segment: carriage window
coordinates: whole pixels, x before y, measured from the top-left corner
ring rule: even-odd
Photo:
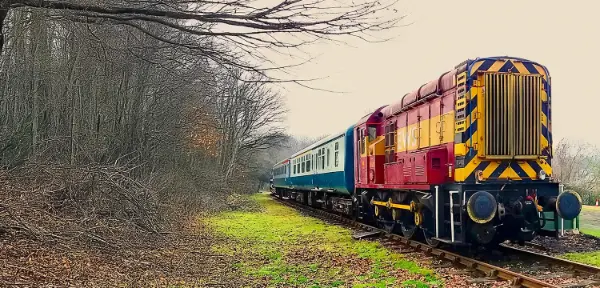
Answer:
[[[339,156],[338,158],[339,151],[338,153],[339,148],[339,144],[337,141],[335,144],[334,163],[335,167],[338,167],[339,163]]]
[[[365,136],[364,129],[361,129],[360,132],[359,136],[361,137],[359,139],[360,153],[363,154],[365,153]]]
[[[340,152],[336,151],[334,157],[335,167],[338,167],[339,163],[339,159],[338,155],[339,157],[338,153]]]
[[[377,135],[376,134],[376,127],[374,126],[369,126],[368,129],[368,133],[369,141],[371,141],[375,140]]]
[[[390,132],[390,146],[391,146],[395,145],[396,133],[396,122],[392,122],[394,123],[391,123]]]
[[[395,122],[391,123],[389,123],[389,124],[385,126],[385,136],[386,140],[385,141],[385,145],[386,147],[393,146],[395,143]]]
[[[330,149],[327,149],[327,165],[329,168],[330,164]]]
[[[320,166],[320,150],[318,150],[316,158],[316,164],[318,170]]]
[[[390,141],[389,136],[390,136],[389,133],[389,125],[386,125],[384,128],[385,144],[386,147],[389,146]]]
[[[385,125],[385,158],[384,163],[388,163],[395,162],[395,146],[394,148],[395,142],[395,122],[391,122]]]

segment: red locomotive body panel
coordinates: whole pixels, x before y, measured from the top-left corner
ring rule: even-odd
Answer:
[[[403,98],[396,102],[378,109],[373,113],[364,117],[359,121],[355,127],[354,151],[356,156],[355,179],[356,188],[370,188],[400,190],[417,189],[430,189],[431,185],[446,183],[452,180],[454,169],[452,163],[454,163],[454,112],[456,88],[453,80],[458,70],[453,70],[442,75],[437,79],[422,85],[419,89],[407,94]]]

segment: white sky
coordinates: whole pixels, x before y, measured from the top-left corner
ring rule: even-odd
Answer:
[[[600,94],[597,87],[600,82],[600,19],[597,15],[600,7],[600,2],[595,0],[567,1],[516,0],[488,1],[401,0],[396,8],[403,14],[407,15],[403,23],[412,25],[391,30],[388,36],[399,35],[395,40],[384,43],[353,42],[354,48],[335,44],[316,45],[304,50],[319,58],[315,61],[295,70],[297,77],[308,78],[329,76],[328,79],[315,81],[309,85],[326,89],[349,92],[343,95],[306,89],[294,84],[285,84],[288,112],[286,124],[290,133],[300,136],[315,136],[341,131],[375,108],[399,100],[405,94],[434,79],[468,58],[506,55],[530,59],[547,66],[552,76],[553,92],[553,133],[555,142],[564,137],[574,140],[581,140],[600,145],[600,135],[597,128],[600,124],[595,118],[600,115]]]

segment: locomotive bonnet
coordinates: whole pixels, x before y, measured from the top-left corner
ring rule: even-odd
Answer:
[[[583,203],[577,193],[563,190],[552,174],[551,78],[547,67],[529,60],[507,56],[480,58],[465,61],[415,90],[400,97],[397,102],[379,108],[358,120],[354,125],[323,139],[279,162],[273,168],[272,193],[315,207],[338,212],[410,238],[420,238],[434,246],[444,243],[452,245],[495,245],[506,240],[522,243],[540,235],[557,235],[558,228],[551,230],[543,229],[547,221],[570,220],[578,216]]]

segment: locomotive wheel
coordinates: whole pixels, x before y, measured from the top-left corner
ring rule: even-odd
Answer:
[[[363,204],[359,195],[358,196],[356,191],[355,191],[352,198],[352,206],[353,212],[352,214],[353,220],[358,221],[356,220],[362,219],[361,214],[363,209],[362,206]]]
[[[377,219],[378,226],[383,229],[389,233],[393,233],[397,232],[397,226],[399,226],[393,218],[390,209],[382,206],[377,207],[378,212]],[[387,193],[383,192],[378,192],[374,200],[378,201],[387,202],[391,196]]]
[[[422,222],[423,220],[422,228],[424,240],[425,240],[427,244],[433,247],[437,247],[440,245],[440,241],[432,239],[435,235],[435,217],[434,213],[424,206],[422,212],[423,218]]]
[[[415,222],[415,217],[413,212],[402,210],[400,213],[401,231],[404,237],[411,239],[416,239],[418,234],[417,232],[419,229]],[[412,195],[407,197],[403,204],[409,205],[412,200],[418,203],[418,199]]]
[[[374,225],[376,225],[377,221],[377,217],[375,215],[375,206],[370,203],[371,199],[373,195],[367,191],[363,191],[358,195],[356,196],[360,197],[359,203],[360,203],[359,211],[361,219],[365,224]]]
[[[476,242],[478,246],[489,247],[496,247],[501,241],[499,237],[496,237],[496,230],[494,226],[488,223],[484,224],[472,223],[470,230],[472,237]]]
[[[399,225],[395,222],[397,221],[392,218],[391,210],[387,209],[383,208],[385,209],[380,209],[380,223],[382,224],[382,228],[389,233],[396,233],[398,229],[397,229]]]

